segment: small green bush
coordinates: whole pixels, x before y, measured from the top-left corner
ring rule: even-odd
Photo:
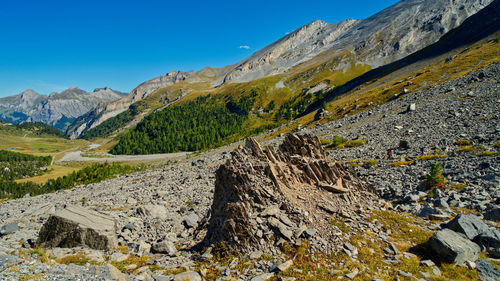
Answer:
[[[426,176],[426,179],[428,187],[430,188],[438,186],[441,186],[445,184],[445,180],[443,174],[442,175],[443,169],[442,165],[438,162],[436,162],[432,165],[431,169],[430,174]]]

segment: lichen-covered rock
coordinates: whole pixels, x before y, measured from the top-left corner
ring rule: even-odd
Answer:
[[[247,250],[267,250],[284,241],[293,244],[304,238],[310,238],[303,232],[309,228],[315,228],[319,237],[331,242],[336,239],[332,233],[328,218],[333,214],[348,214],[368,202],[370,206],[374,206],[375,196],[366,190],[367,184],[359,179],[345,166],[329,162],[317,136],[292,134],[287,136],[277,150],[273,146],[262,147],[252,138],[247,139],[245,145],[236,149],[229,160],[217,170],[213,203],[204,245],[217,245],[230,252],[241,252]],[[334,243],[327,243],[326,247],[332,247]]]
[[[117,240],[115,234],[115,221],[109,216],[76,206],[68,206],[55,212],[40,229],[37,245],[50,248],[55,247],[69,248],[74,247],[87,247],[98,250],[105,250],[109,251],[115,249],[117,244]]]

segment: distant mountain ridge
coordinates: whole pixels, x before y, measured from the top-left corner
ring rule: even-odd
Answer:
[[[17,95],[0,98],[0,120],[13,123],[32,122],[41,122],[56,127],[61,130],[65,131],[68,126],[78,117],[86,113],[93,108],[102,103],[113,101],[122,98],[125,94],[111,89],[107,87],[102,88],[98,88],[91,92],[87,92],[76,87],[71,87],[59,93],[52,93],[49,95],[43,95],[29,89]]]
[[[147,97],[159,90],[180,83],[187,84],[206,83],[205,92],[224,87],[232,83],[243,83],[278,74],[289,75],[295,71],[303,71],[321,64],[324,69],[314,68],[309,75],[311,81],[320,72],[328,68],[332,71],[342,72],[358,66],[362,69],[351,75],[358,76],[369,70],[385,65],[405,57],[436,42],[449,31],[459,26],[468,18],[490,4],[493,0],[403,0],[366,19],[358,20],[349,19],[341,22],[332,24],[317,20],[302,27],[258,51],[245,60],[219,69],[205,68],[197,72],[174,71],[143,83],[135,89],[127,96],[117,101],[98,107],[80,119],[68,129],[68,135],[72,138],[77,138],[85,131],[94,127],[128,109],[131,104]],[[189,90],[177,91],[177,97],[167,99],[170,101],[180,98],[189,93]],[[276,84],[276,88],[287,87],[285,79]],[[342,86],[335,83],[329,83],[329,87]],[[328,66],[327,63],[334,60],[336,62]]]

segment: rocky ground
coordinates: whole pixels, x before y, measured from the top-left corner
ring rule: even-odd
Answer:
[[[351,140],[366,140],[366,144],[358,147],[329,150],[329,158],[351,166],[357,176],[370,183],[374,193],[384,199],[371,206],[357,206],[346,213],[330,213],[332,233],[340,237],[331,249],[336,256],[335,260],[321,259],[277,247],[266,252],[258,250],[224,259],[211,252],[212,248],[195,251],[196,247],[204,238],[214,195],[217,168],[231,157],[230,152],[240,143],[196,155],[158,169],[143,171],[98,183],[49,194],[1,202],[0,210],[0,280],[19,280],[27,277],[42,280],[195,280],[208,279],[233,280],[305,280],[325,276],[322,280],[341,278],[360,279],[373,278],[407,280],[421,278],[443,280],[440,276],[452,276],[468,269],[464,267],[439,267],[426,260],[417,273],[410,273],[410,263],[421,261],[409,250],[428,239],[434,230],[441,229],[440,222],[448,220],[463,212],[474,213],[486,223],[483,228],[498,229],[500,198],[499,142],[500,64],[495,64],[485,69],[444,84],[413,93],[407,93],[380,107],[335,121],[305,129],[300,132],[314,134],[325,140],[338,136]],[[116,221],[116,237],[120,246],[113,250],[94,250],[83,247],[43,249],[35,246],[39,231],[52,213],[62,209],[67,205],[74,205],[106,214]],[[434,161],[442,162],[448,186],[430,192],[422,182]],[[317,229],[323,230],[325,226],[308,225],[308,244],[322,245],[321,236],[315,234]],[[310,220],[316,223],[323,215],[328,220],[327,210],[323,209]],[[487,267],[483,258],[468,268]],[[388,148],[395,149],[393,159],[387,159]],[[471,141],[470,145],[456,145],[459,140]],[[283,138],[277,138],[267,144],[279,144]],[[456,281],[469,275],[456,275]],[[287,220],[279,217],[278,225]],[[307,188],[304,192],[317,192]],[[369,257],[379,255],[380,260]]]

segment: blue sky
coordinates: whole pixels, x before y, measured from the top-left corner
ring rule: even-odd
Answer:
[[[365,1],[310,0],[306,1],[218,1],[178,1],[78,0],[53,1],[49,0],[0,0],[0,97],[19,93],[28,87],[44,94],[74,86],[87,90],[107,86],[127,93],[142,82],[174,70],[199,70],[206,66],[220,67],[240,61],[259,49],[277,40],[286,34],[318,18],[331,23],[349,18],[358,19],[365,18],[397,2],[393,0]]]

